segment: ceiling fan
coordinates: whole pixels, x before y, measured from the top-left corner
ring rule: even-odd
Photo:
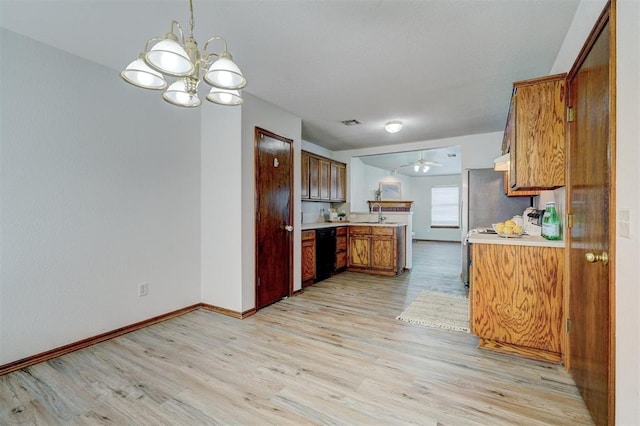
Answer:
[[[442,166],[442,164],[438,162],[432,161],[428,161],[424,160],[423,155],[423,152],[420,153],[420,159],[415,162],[408,163],[399,167],[406,167],[413,166],[415,172],[419,172],[426,173],[428,172],[431,166]]]

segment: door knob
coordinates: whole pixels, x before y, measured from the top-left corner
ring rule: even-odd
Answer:
[[[292,227],[294,226],[288,225],[287,225],[283,228],[288,232],[292,232],[294,228]]]
[[[589,252],[585,254],[585,259],[587,262],[594,263],[600,261],[604,263],[602,264],[607,264],[609,259],[608,254],[608,253],[603,251],[601,255],[597,255],[593,253]]]

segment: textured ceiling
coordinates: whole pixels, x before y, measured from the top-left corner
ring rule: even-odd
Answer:
[[[249,81],[246,91],[301,117],[303,124],[303,139],[333,150],[353,149],[497,131],[504,129],[512,81],[542,76],[549,73],[577,7],[579,0],[381,0],[375,1],[235,0],[231,1],[195,0],[195,36],[202,46],[210,35],[223,35],[229,43],[229,49]],[[112,68],[115,75],[140,53],[147,39],[165,34],[174,18],[187,30],[189,20],[187,0],[151,1],[9,1],[1,0],[0,21],[3,27]],[[405,129],[395,135],[383,132],[384,122],[392,119],[403,120]],[[362,125],[346,127],[340,121],[356,118]]]

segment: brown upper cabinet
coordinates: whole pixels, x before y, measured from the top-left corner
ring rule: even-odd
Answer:
[[[301,195],[302,200],[309,201],[340,202],[346,201],[346,164],[323,157],[305,151],[301,151],[301,180],[302,182]]]
[[[309,188],[310,190],[310,180],[309,161],[310,159],[308,153],[303,151],[301,154],[301,175],[302,179],[301,192],[301,199],[309,199],[310,195]]]
[[[515,82],[502,147],[504,153],[510,152],[509,187],[513,190],[532,189],[552,189],[565,185],[565,137],[566,115],[566,74],[559,74],[540,78]]]
[[[346,195],[345,191],[346,181],[346,165],[342,163],[333,162],[331,163],[330,180],[330,198],[333,200],[342,201],[346,201]]]

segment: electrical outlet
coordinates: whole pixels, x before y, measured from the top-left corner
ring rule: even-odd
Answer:
[[[147,296],[148,294],[148,283],[144,282],[138,285],[138,297]]]

